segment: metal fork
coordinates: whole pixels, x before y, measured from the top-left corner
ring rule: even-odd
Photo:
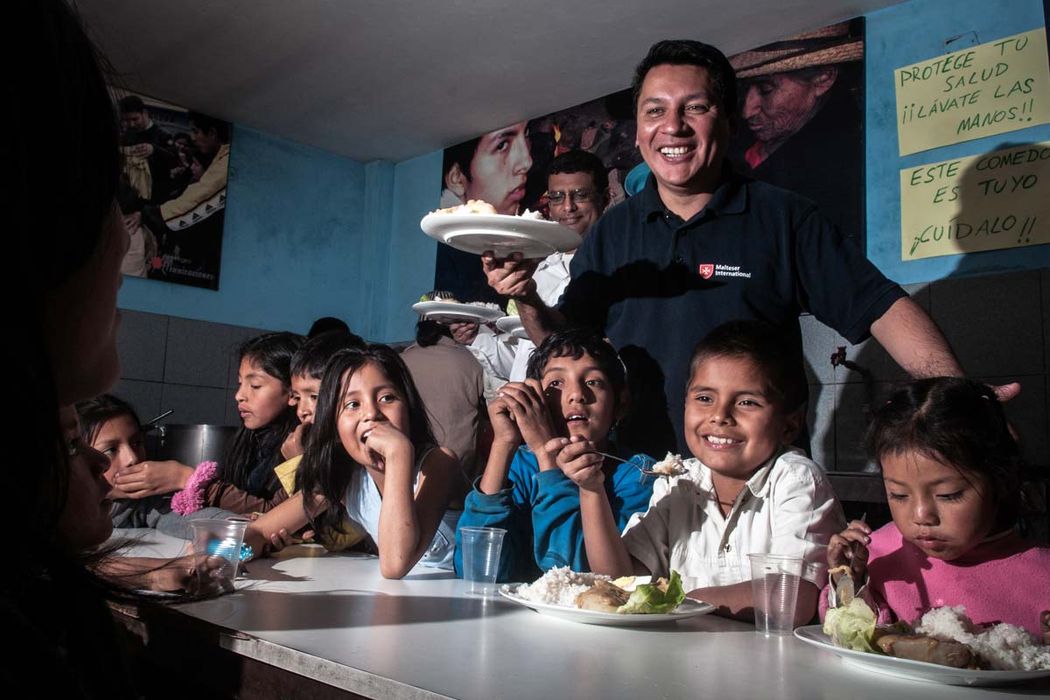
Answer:
[[[657,472],[650,469],[647,469],[637,464],[614,455],[595,450],[595,453],[608,458],[624,463],[632,464],[642,475],[649,476],[667,476],[669,475]]]

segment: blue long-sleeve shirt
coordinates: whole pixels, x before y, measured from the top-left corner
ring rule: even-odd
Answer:
[[[484,494],[476,487],[467,495],[464,512],[458,524],[455,563],[456,575],[462,575],[462,555],[458,530],[464,527],[495,527],[507,530],[502,546],[498,575],[498,581],[530,581],[541,572],[558,566],[568,566],[575,571],[589,571],[585,550],[578,486],[559,469],[540,472],[535,455],[525,444],[518,448],[508,471],[509,487],[494,494]],[[647,508],[652,492],[654,477],[644,477],[638,469],[650,467],[655,461],[646,455],[636,453],[627,463],[607,461],[605,488],[617,526],[622,531],[632,514]]]

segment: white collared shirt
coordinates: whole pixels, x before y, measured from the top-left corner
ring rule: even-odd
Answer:
[[[685,460],[686,473],[679,476],[657,479],[647,512],[633,515],[623,532],[623,540],[630,554],[644,564],[654,576],[667,576],[671,570],[679,571],[686,591],[703,587],[731,585],[751,579],[749,553],[768,553],[803,557],[806,563],[803,577],[821,588],[826,580],[826,545],[830,536],[841,531],[846,525],[842,510],[822,469],[800,451],[791,449],[761,468],[749,479],[728,516],[722,514],[713,488],[710,469],[694,458]]]
[[[555,252],[540,262],[533,276],[537,289],[537,294],[548,307],[555,307],[560,299],[570,280],[569,266],[575,251],[567,253]],[[521,381],[525,379],[528,360],[536,346],[530,340],[520,339],[518,344],[509,376],[510,381]]]

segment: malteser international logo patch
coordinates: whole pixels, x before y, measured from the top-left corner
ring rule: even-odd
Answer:
[[[706,280],[716,277],[734,277],[750,279],[752,276],[752,272],[742,271],[740,266],[736,266],[713,263],[703,263],[698,265],[698,273],[700,277]]]

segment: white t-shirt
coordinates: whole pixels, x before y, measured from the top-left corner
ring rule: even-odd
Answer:
[[[555,307],[560,299],[571,278],[569,268],[574,252],[565,253],[555,252],[541,262],[533,276],[537,286],[537,294],[548,307]],[[536,346],[528,339],[519,339],[509,377],[510,381],[523,381],[526,376],[527,362]]]
[[[842,510],[822,469],[800,451],[793,449],[785,452],[755,473],[741,492],[728,516],[723,516],[713,489],[710,470],[693,457],[685,461],[686,474],[656,480],[648,511],[632,515],[623,533],[623,540],[630,554],[644,564],[654,575],[667,576],[672,569],[680,572],[685,589],[730,585],[752,579],[748,553],[767,553],[803,557],[806,563],[803,577],[821,588],[826,580],[826,545],[830,536],[841,531],[846,525]]]
[[[344,502],[347,514],[352,522],[370,535],[377,548],[381,547],[379,539],[379,520],[382,502],[382,497],[374,481],[364,468],[358,468],[354,470],[344,496]],[[418,563],[432,568],[453,569],[456,525],[462,512],[449,510],[444,515],[429,547]],[[416,465],[413,486],[417,486],[421,465],[431,451],[426,449]]]

